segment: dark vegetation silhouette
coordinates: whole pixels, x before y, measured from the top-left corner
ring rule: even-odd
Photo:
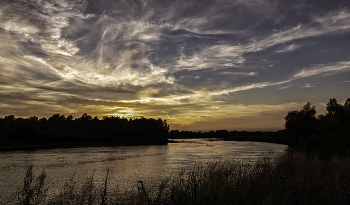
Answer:
[[[347,99],[344,104],[339,103],[335,98],[331,98],[326,105],[327,113],[316,116],[316,107],[312,106],[310,102],[306,103],[301,110],[297,110],[289,111],[285,117],[285,129],[274,132],[262,132],[258,131],[254,132],[240,131],[233,131],[221,130],[206,132],[200,132],[172,130],[169,133],[169,138],[174,139],[199,138],[222,138],[223,140],[246,141],[255,141],[277,143],[288,145],[290,149],[294,149],[306,151],[307,153],[318,152],[321,157],[328,158],[336,154],[340,156],[350,155],[350,98]]]
[[[55,193],[48,197],[48,191],[45,186],[46,173],[42,172],[34,181],[33,166],[29,166],[24,179],[23,188],[16,193],[12,199],[11,204],[102,204],[113,204],[158,205],[162,204],[171,205],[186,205],[199,204],[203,205],[226,204],[244,204],[277,205],[286,204],[290,205],[297,204],[350,204],[350,129],[350,97],[343,105],[333,98],[327,104],[327,114],[316,116],[316,108],[308,102],[301,110],[289,111],[285,117],[286,122],[284,132],[289,146],[285,152],[276,157],[270,153],[260,158],[255,162],[250,161],[218,162],[197,165],[187,172],[183,171],[159,182],[158,189],[151,189],[141,180],[135,185],[136,189],[121,190],[117,188],[108,187],[108,177],[110,173],[108,169],[104,183],[96,184],[93,175],[87,178],[85,183],[78,183],[71,178],[66,183],[60,192]],[[228,131],[219,131],[224,135],[231,136]],[[183,132],[191,136],[196,135],[192,132]],[[172,131],[180,137],[179,131]],[[213,131],[209,137],[216,136]]]
[[[327,113],[316,117],[316,107],[311,105],[309,102],[300,110],[289,111],[285,118],[285,130],[287,138],[287,142],[290,148],[307,151],[307,153],[318,152],[323,157],[328,158],[334,155],[344,156],[349,155],[350,147],[350,98],[347,99],[343,106],[334,97],[326,104]]]
[[[199,132],[191,131],[187,131],[171,130],[168,135],[169,140],[170,139],[186,139],[193,138],[191,139],[198,138],[220,138],[223,140],[232,141],[230,140],[239,141],[253,141],[266,142],[273,143],[286,144],[286,138],[284,130],[280,130],[276,132],[268,131],[234,131],[220,130],[205,132],[197,131]]]
[[[29,148],[32,145],[44,144],[59,145],[116,145],[120,144],[124,145],[147,144],[166,144],[169,127],[166,120],[140,117],[142,118],[127,119],[123,117],[106,116],[101,119],[94,117],[85,113],[79,118],[74,118],[70,114],[67,118],[65,115],[55,114],[49,118],[39,118],[35,116],[27,118],[16,118],[13,114],[0,119],[0,138],[1,148],[5,149],[11,147],[16,149],[16,145]]]

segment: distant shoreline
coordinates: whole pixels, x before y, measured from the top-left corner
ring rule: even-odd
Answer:
[[[28,151],[44,149],[76,148],[93,147],[108,147],[131,146],[136,146],[159,145],[166,145],[169,143],[180,143],[174,139],[168,139],[166,143],[137,142],[117,143],[84,143],[78,142],[56,143],[26,143],[16,144],[10,143],[4,146],[0,144],[0,152],[17,151]],[[245,141],[258,142],[262,142],[287,145],[285,142],[262,138],[260,139],[255,138],[251,139],[248,137],[228,137],[226,138],[214,138],[223,141]],[[185,139],[214,139],[212,138],[182,138]]]
[[[17,151],[28,151],[44,149],[58,149],[63,148],[61,149],[68,148],[75,148],[94,147],[108,147],[129,146],[135,146],[156,145],[165,145],[169,142],[163,143],[156,143],[138,142],[118,143],[97,143],[91,144],[93,143],[68,142],[70,143],[38,143],[18,144],[9,144],[5,146],[0,146],[0,152]]]
[[[47,119],[45,117],[40,119],[35,116],[27,118],[17,118],[13,115],[6,116],[3,118],[0,117],[0,151],[32,150],[39,149],[69,148],[74,147],[116,146],[147,145],[168,144],[167,135],[169,131],[169,126],[165,120],[141,117],[128,119],[123,117],[105,116],[101,119],[94,117],[85,113],[79,118],[74,118],[71,114],[67,117],[57,113]]]
[[[261,142],[272,143],[279,144],[288,145],[286,141],[284,140],[279,139],[263,138],[259,138],[261,139],[257,138],[251,139],[248,137],[242,136],[244,137],[231,137],[225,138],[222,140],[227,141],[248,141]]]

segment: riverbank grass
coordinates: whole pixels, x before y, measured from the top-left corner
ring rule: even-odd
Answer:
[[[45,176],[43,172],[35,182],[33,174],[27,174],[31,172],[33,167],[29,167],[25,177],[23,190],[30,190],[34,191],[22,191],[17,193],[16,204],[53,204],[57,205],[66,204],[99,204],[103,205],[132,204],[152,205],[163,204],[199,204],[203,205],[210,204],[314,204],[350,204],[350,157],[341,158],[335,157],[326,160],[319,158],[317,154],[307,154],[303,152],[290,150],[276,157],[270,154],[261,158],[255,163],[248,162],[234,163],[225,163],[217,162],[198,165],[188,172],[183,171],[176,175],[163,180],[159,185],[158,190],[150,189],[141,181],[137,182],[135,191],[122,191],[116,187],[112,190],[108,189],[108,179],[109,171],[107,171],[105,182],[102,186],[97,186],[93,176],[86,179],[85,183],[79,185],[72,176],[58,194],[49,197],[44,186]]]

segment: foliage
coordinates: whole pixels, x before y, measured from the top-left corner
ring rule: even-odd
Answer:
[[[316,108],[309,103],[309,102],[300,110],[289,111],[285,118],[286,121],[285,126],[287,137],[289,148],[304,149],[308,152],[318,151],[321,156],[328,158],[335,154],[343,156],[349,153],[350,145],[350,98],[347,99],[343,106],[336,99],[332,98],[326,105],[327,113],[324,115],[320,115],[316,118]]]
[[[49,118],[39,118],[35,116],[24,119],[22,118],[17,118],[12,115],[0,118],[0,142],[5,144],[32,143],[55,143],[74,142],[96,144],[100,143],[123,144],[148,144],[165,144],[167,141],[167,135],[169,130],[169,126],[166,121],[166,120],[141,117],[142,118],[127,119],[123,117],[106,116],[100,120],[85,113],[79,118],[73,119],[72,114],[65,118],[65,115],[55,114]]]
[[[297,136],[299,137],[297,138],[293,137],[288,137],[288,144],[291,146],[295,146],[298,142],[298,138],[299,138],[306,138],[310,136],[315,132],[316,122],[316,116],[315,118],[316,111],[314,106],[311,106],[311,103],[308,102],[303,108],[302,110],[298,111],[290,111],[285,118],[286,122],[285,125],[286,131],[288,136]]]

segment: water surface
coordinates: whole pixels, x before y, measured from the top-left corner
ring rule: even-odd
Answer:
[[[73,148],[27,151],[5,152],[0,152],[0,203],[2,202],[23,185],[23,180],[26,170],[29,165],[34,165],[34,172],[36,176],[43,170],[47,173],[47,187],[53,192],[59,191],[66,181],[73,176],[79,182],[83,182],[86,177],[93,175],[97,183],[101,185],[105,178],[107,168],[110,168],[109,179],[110,185],[118,185],[121,189],[128,188],[128,189],[135,188],[138,180],[143,180],[146,186],[151,186],[163,179],[182,170],[188,170],[198,163],[204,163],[216,161],[226,161],[241,160],[250,158],[253,161],[263,154],[271,151],[277,154],[282,152],[286,149],[286,145],[259,142],[213,141],[198,139],[188,139],[178,143],[170,143],[166,145],[134,146]]]

